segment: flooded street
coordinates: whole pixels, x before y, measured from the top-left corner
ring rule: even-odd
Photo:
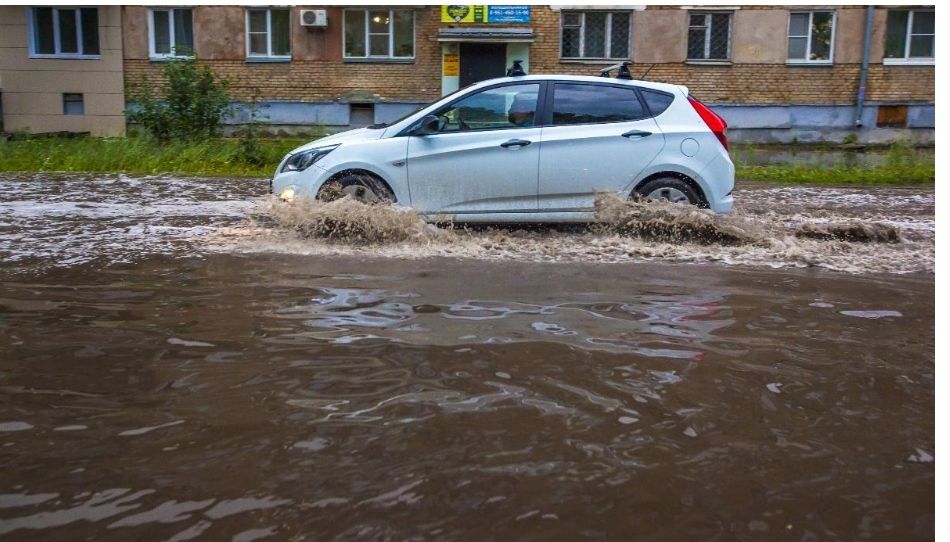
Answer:
[[[330,207],[307,214],[265,202],[266,181],[184,179],[167,177],[5,175],[0,184],[0,540],[805,540],[926,540],[934,538],[934,190],[737,187],[737,212],[728,217],[607,202],[599,225],[586,228],[468,229],[427,226],[409,213]]]

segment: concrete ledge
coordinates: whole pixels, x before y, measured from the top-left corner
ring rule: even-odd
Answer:
[[[908,113],[907,124],[909,128],[935,128],[935,105],[915,105],[913,106],[908,106]]]

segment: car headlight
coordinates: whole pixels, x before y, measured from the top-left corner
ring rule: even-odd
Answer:
[[[281,169],[281,173],[289,171],[304,171],[340,145],[333,145],[331,146],[321,147],[300,152],[293,155],[288,158]]]
[[[296,195],[296,191],[294,187],[286,187],[279,193],[278,197],[281,201],[290,202],[294,201]]]

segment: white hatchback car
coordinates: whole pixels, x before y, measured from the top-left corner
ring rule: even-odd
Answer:
[[[466,87],[396,121],[332,135],[297,148],[283,159],[272,181],[272,193],[283,199],[330,199],[346,194],[369,203],[396,203],[413,208],[427,218],[460,222],[584,222],[592,219],[596,194],[604,192],[689,203],[721,213],[731,211],[735,169],[727,151],[726,123],[681,86],[617,78],[586,76],[533,75],[491,79]]]

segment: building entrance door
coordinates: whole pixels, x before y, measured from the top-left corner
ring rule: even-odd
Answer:
[[[492,78],[505,76],[506,70],[506,43],[460,43],[460,78],[459,83],[461,88],[477,82]]]

